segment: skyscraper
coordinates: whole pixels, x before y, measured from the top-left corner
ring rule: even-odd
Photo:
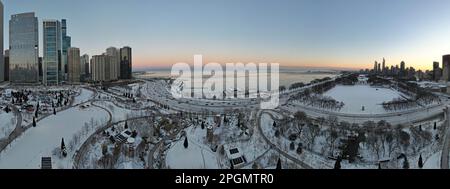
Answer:
[[[81,56],[80,61],[80,67],[81,81],[84,82],[88,80],[89,78],[90,70],[89,72],[90,65],[89,67],[90,58],[89,60],[89,55],[85,54]]]
[[[376,74],[378,67],[378,65],[377,61],[375,61],[373,70]]]
[[[431,78],[435,81],[438,81],[441,77],[442,72],[439,66],[439,62],[433,62],[433,70],[432,77],[434,78]]]
[[[105,75],[106,65],[105,55],[93,55],[91,61],[91,66],[92,80],[98,82],[105,81],[106,79]]]
[[[442,79],[445,81],[449,81],[450,79],[450,55],[444,55],[443,58],[442,63],[443,67],[442,70],[443,68]]]
[[[4,79],[5,81],[9,81],[9,59],[10,55],[9,50],[8,48],[6,51],[5,49],[4,58]]]
[[[81,56],[80,60],[81,68],[80,72],[82,75],[86,75],[89,74],[89,55],[87,54],[85,54]]]
[[[62,19],[61,21],[61,25],[62,43],[62,59],[61,63],[62,65],[60,67],[62,75],[63,78],[67,78],[66,76],[68,72],[68,48],[71,47],[71,37],[67,35],[67,23],[66,19]]]
[[[111,65],[110,68],[111,76],[111,80],[115,80],[119,79],[120,67],[120,58],[119,51],[118,49],[114,47],[109,47],[111,48],[106,49],[106,55],[109,56],[110,60],[109,60]]]
[[[68,49],[68,82],[71,83],[78,83],[81,81],[80,78],[81,63],[80,62],[80,49],[78,48],[71,47],[69,48]]]
[[[2,2],[0,0],[0,53],[0,82],[5,81],[5,65],[3,51],[4,53],[4,22],[3,24],[4,16],[4,7]]]
[[[62,44],[61,23],[57,20],[47,20],[43,22],[43,56],[44,54],[43,61],[43,83],[46,85],[58,85],[61,81],[61,72],[62,50]]]
[[[382,72],[385,73],[386,71],[385,59],[383,57],[382,66]]]
[[[9,64],[9,75],[11,83],[36,83],[39,81],[38,70],[38,56],[39,50],[38,46],[39,42],[38,35],[38,19],[34,13],[25,13],[21,14],[12,15],[9,24],[9,50],[10,55]]]
[[[132,49],[129,47],[124,47],[120,49],[120,79],[131,79],[132,77]]]

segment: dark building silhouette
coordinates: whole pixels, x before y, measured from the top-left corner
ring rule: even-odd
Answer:
[[[120,79],[131,79],[132,77],[132,49],[129,47],[124,47],[120,49]]]
[[[445,81],[449,81],[450,79],[450,55],[444,55],[443,58],[442,62],[443,68],[442,73],[443,71],[442,75],[442,79]]]
[[[42,65],[42,59],[43,61],[42,57],[39,57],[38,60],[38,68],[39,76],[39,80],[42,81],[43,74]]]
[[[441,79],[442,71],[440,67],[439,66],[439,62],[433,62],[433,68],[432,79],[435,81],[437,81]]]
[[[9,50],[5,50],[4,57],[4,79],[5,81],[9,81]]]

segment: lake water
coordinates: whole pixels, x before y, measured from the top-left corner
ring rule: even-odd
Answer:
[[[339,73],[338,71],[320,70],[293,69],[280,69],[279,76],[279,82],[280,86],[285,86],[288,88],[291,84],[299,82],[308,83],[316,79],[321,79],[327,77],[333,77],[338,75]],[[136,75],[136,77],[141,78],[177,78],[170,75],[170,70],[162,70],[160,71],[147,71],[141,74]],[[231,76],[232,79],[232,74],[228,74],[225,76]],[[250,75],[250,77],[257,77],[255,76]]]

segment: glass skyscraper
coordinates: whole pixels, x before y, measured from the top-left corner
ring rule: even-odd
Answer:
[[[62,19],[61,23],[62,41],[62,60],[60,68],[62,69],[61,72],[62,74],[65,79],[68,72],[68,50],[71,46],[71,37],[67,35],[67,23],[66,19]]]
[[[64,69],[61,69],[62,55],[62,40],[61,23],[57,20],[47,20],[43,22],[43,83],[46,85],[58,85],[61,81],[61,71]]]
[[[38,20],[34,13],[25,13],[21,14],[12,15],[9,24],[9,38],[10,44],[9,48],[10,58],[10,64],[9,66],[10,72],[9,76],[12,83],[35,83],[39,82],[38,67],[38,43],[39,45],[38,36]]]

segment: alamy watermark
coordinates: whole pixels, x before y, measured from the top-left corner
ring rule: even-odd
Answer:
[[[211,63],[203,64],[203,59],[202,55],[194,55],[194,62],[193,66],[186,63],[177,63],[172,66],[171,76],[176,78],[171,86],[171,92],[174,98],[189,98],[218,100],[241,99],[248,99],[254,101],[259,102],[261,109],[275,109],[279,104],[279,63],[245,63],[226,63],[224,66],[218,63]]]

